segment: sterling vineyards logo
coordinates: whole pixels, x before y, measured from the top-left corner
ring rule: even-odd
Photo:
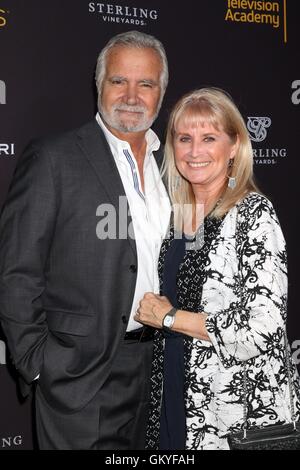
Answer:
[[[22,437],[21,435],[18,435],[14,436],[0,437],[1,447],[4,448],[9,448],[16,447],[22,445]]]
[[[267,128],[271,126],[271,119],[267,117],[248,117],[247,128],[249,132],[250,139],[255,142],[261,142],[266,139],[267,133],[266,128]]]
[[[249,133],[250,140],[254,143],[261,143],[267,139],[268,129],[271,127],[272,121],[270,117],[249,116],[247,123],[247,129]],[[278,163],[279,159],[287,157],[287,148],[268,148],[263,146],[256,148],[258,147],[253,146],[253,151],[254,163],[257,165],[273,165]]]
[[[4,81],[0,80],[0,104],[6,104],[6,85]]]
[[[158,19],[158,14],[157,10],[145,8],[129,6],[110,4],[106,3],[90,2],[88,6],[90,13],[99,14],[102,18],[103,21],[107,22],[123,24],[127,24],[137,26],[146,26],[150,20],[154,21]]]

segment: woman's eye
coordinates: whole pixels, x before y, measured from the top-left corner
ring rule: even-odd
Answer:
[[[179,141],[185,143],[185,142],[189,142],[190,140],[190,138],[188,137],[180,137]]]
[[[204,141],[207,142],[211,142],[215,141],[215,138],[211,136],[206,136],[208,137],[205,137]]]

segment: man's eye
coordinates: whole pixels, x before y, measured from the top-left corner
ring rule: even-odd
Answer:
[[[123,83],[124,82],[120,79],[112,79],[111,82],[113,85],[118,85]]]

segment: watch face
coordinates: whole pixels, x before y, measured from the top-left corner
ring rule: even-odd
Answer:
[[[167,315],[164,320],[164,322],[163,322],[165,327],[169,327],[172,326],[173,322],[174,321],[173,316],[169,315]]]

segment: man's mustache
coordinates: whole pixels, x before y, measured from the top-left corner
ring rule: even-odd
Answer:
[[[143,106],[137,106],[121,105],[117,105],[113,107],[113,111],[121,111],[130,112],[143,113],[143,115],[146,111],[146,108]]]

